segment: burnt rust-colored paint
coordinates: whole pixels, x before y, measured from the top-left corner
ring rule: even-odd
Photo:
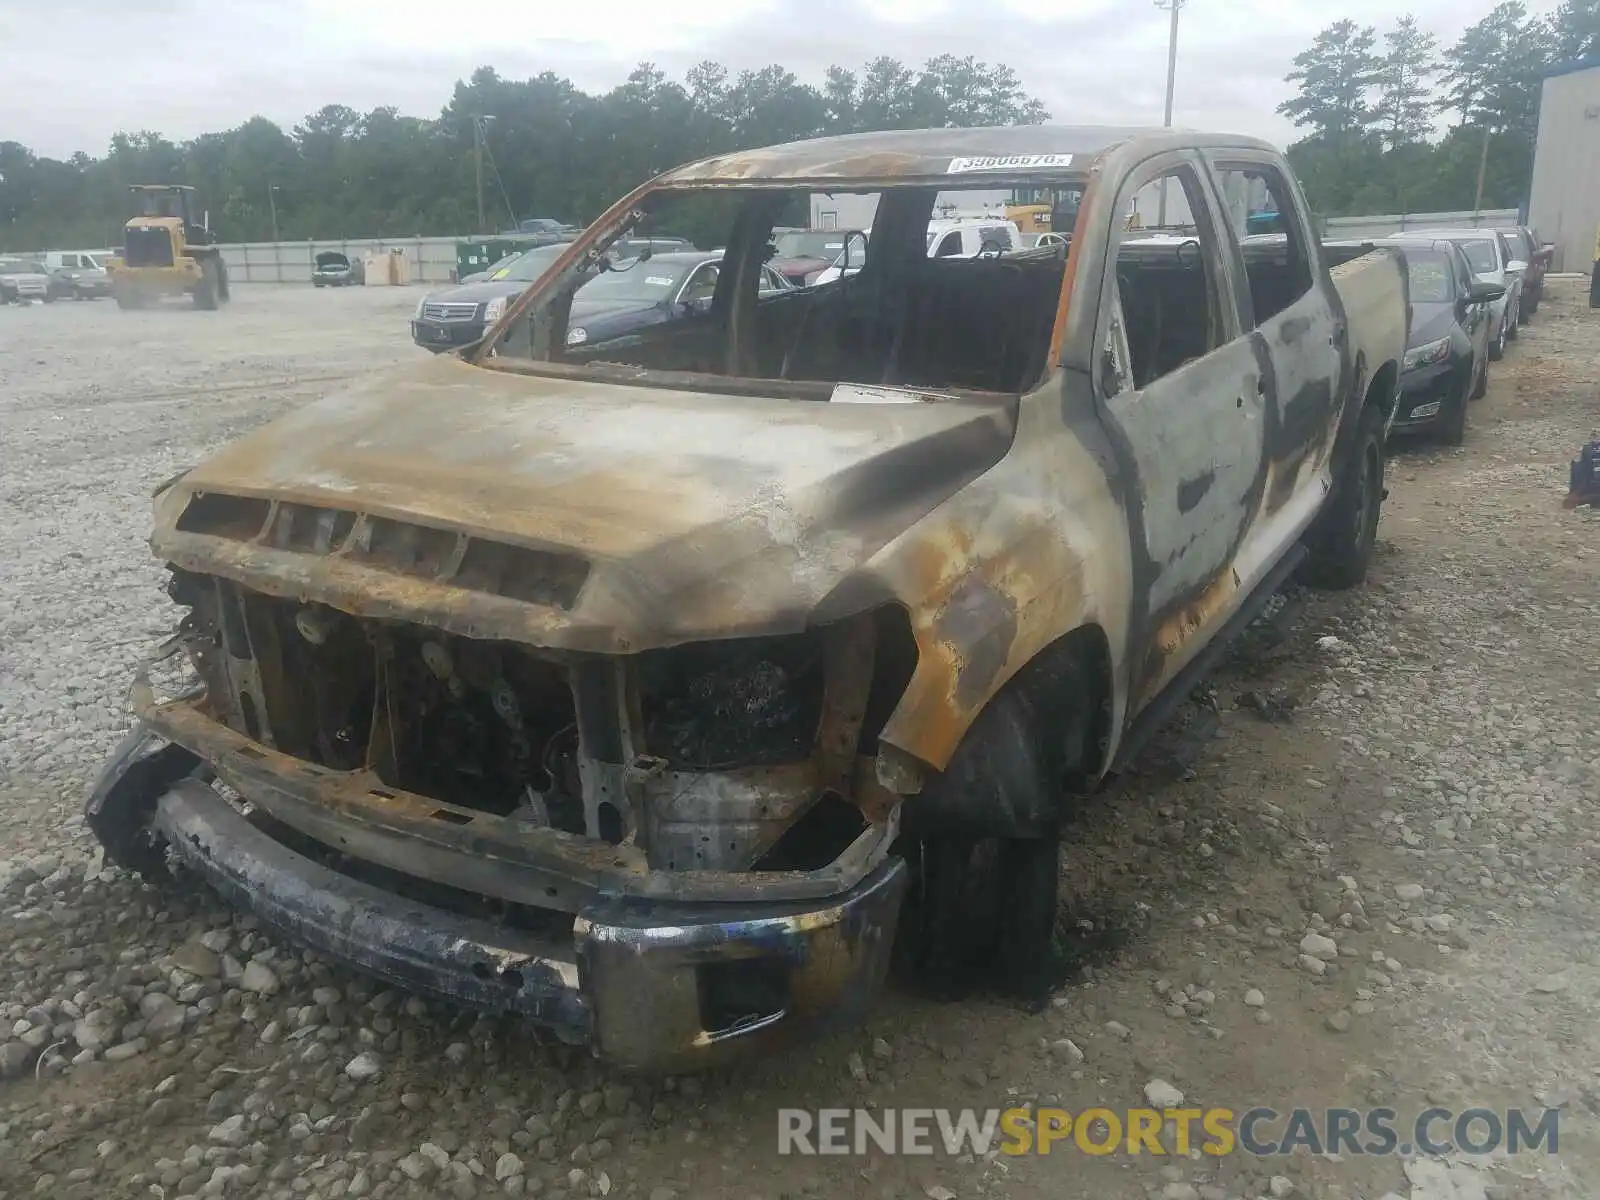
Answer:
[[[934,624],[935,634],[942,642],[961,649],[961,658],[955,684],[955,699],[962,705],[972,707],[984,696],[1006,663],[1017,634],[1017,615],[1014,600],[980,577],[968,576],[953,593]]]

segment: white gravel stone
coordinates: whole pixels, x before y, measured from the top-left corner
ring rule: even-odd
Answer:
[[[365,1082],[376,1078],[383,1073],[383,1065],[378,1056],[371,1052],[363,1052],[350,1060],[344,1068],[345,1074],[351,1079],[357,1082]]]
[[[1148,1082],[1144,1088],[1144,1094],[1150,1105],[1158,1109],[1182,1107],[1185,1098],[1183,1092],[1165,1080],[1157,1078]]]

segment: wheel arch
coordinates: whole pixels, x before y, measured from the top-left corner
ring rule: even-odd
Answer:
[[[1090,789],[1110,765],[1116,733],[1116,692],[1111,643],[1104,628],[1088,623],[1061,635],[1023,665],[977,712],[943,771],[929,772],[919,792],[906,797],[901,821],[910,834],[959,831],[979,836],[1031,837],[1050,829],[1060,820],[1069,799]]]

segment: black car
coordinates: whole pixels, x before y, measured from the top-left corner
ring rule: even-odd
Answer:
[[[636,332],[647,327],[685,319],[708,310],[716,290],[722,250],[661,253],[642,259],[622,260],[584,285],[574,296],[566,339],[569,346],[589,345]],[[759,296],[791,290],[791,283],[769,266],[763,266]]]
[[[722,251],[678,251],[640,256],[654,244],[647,239],[634,239],[615,243],[608,255],[613,265],[590,280],[574,296],[568,335],[569,346],[598,342],[652,325],[680,319],[705,310],[716,287],[716,266]],[[497,265],[482,282],[459,285],[424,297],[412,321],[413,341],[431,351],[442,352],[472,343],[501,315],[506,305],[542,275],[567,247],[564,243],[531,249]],[[769,269],[764,269],[761,295],[788,288],[787,281]]]
[[[1492,305],[1505,294],[1503,285],[1476,282],[1472,266],[1459,244],[1451,241],[1401,236],[1378,243],[1400,247],[1407,264],[1411,307],[1410,335],[1401,378],[1401,394],[1392,430],[1426,430],[1450,445],[1464,441],[1469,400],[1481,397],[1486,391],[1492,329]]]
[[[500,261],[473,282],[460,284],[426,295],[419,304],[411,323],[412,338],[416,344],[437,353],[474,343],[500,315],[506,304],[541,276],[567,248],[567,243],[554,243],[527,250]]]

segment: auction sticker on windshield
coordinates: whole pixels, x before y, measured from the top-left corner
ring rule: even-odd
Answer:
[[[644,282],[648,285],[662,287],[670,287],[674,282],[673,277],[653,276],[647,276]]]
[[[952,158],[947,168],[947,173],[959,173],[990,170],[1019,170],[1061,168],[1070,166],[1073,160],[1073,154],[1032,154],[1024,155]]]

